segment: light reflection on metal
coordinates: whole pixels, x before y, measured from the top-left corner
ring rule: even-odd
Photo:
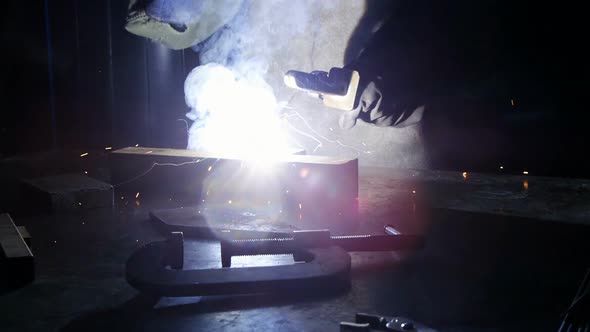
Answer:
[[[135,147],[139,147],[139,144],[136,144]]]
[[[304,179],[308,176],[310,171],[309,168],[302,168],[299,173],[300,177]]]
[[[413,192],[411,193],[416,194],[416,191],[414,190],[411,191]]]
[[[228,200],[228,204],[232,204],[232,200]]]
[[[302,205],[300,202],[299,204],[299,208],[301,211],[302,207]]]
[[[137,199],[140,195],[140,194],[138,191],[135,196]]]
[[[84,157],[90,154],[87,152],[84,153],[83,152],[80,156],[80,157]]]
[[[146,154],[150,154],[154,152],[151,150],[150,150],[146,152]]]
[[[212,170],[213,166],[209,166],[208,168],[208,172],[210,172]]]
[[[105,147],[105,150],[112,150],[112,147]]]

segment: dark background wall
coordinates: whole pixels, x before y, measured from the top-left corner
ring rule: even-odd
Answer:
[[[54,147],[86,149],[135,145],[183,148],[186,143],[184,115],[187,110],[184,102],[183,83],[187,73],[198,64],[198,55],[191,50],[173,51],[123,30],[128,2],[123,0],[61,0],[35,1],[7,0],[2,5],[2,35],[3,55],[0,94],[3,109],[0,113],[0,155],[11,155],[49,149]],[[519,77],[517,88],[505,85],[505,95],[495,98],[485,112],[467,115],[458,111],[436,113],[426,125],[426,137],[451,137],[455,127],[473,131],[473,140],[441,140],[429,147],[434,167],[440,169],[483,171],[497,171],[500,163],[515,173],[526,169],[537,175],[590,177],[590,163],[587,157],[590,134],[588,129],[586,97],[588,70],[583,23],[579,8],[550,6],[532,2],[497,5],[499,15],[488,15],[487,19],[499,23],[495,38],[504,42],[502,52],[506,57],[505,66],[496,72],[496,76]],[[503,143],[497,152],[478,149],[478,139],[485,139],[486,130],[493,136],[500,136]],[[482,41],[479,31],[464,31],[465,38],[454,46],[458,48]],[[461,59],[474,64],[469,75],[476,80],[480,78],[478,59]],[[470,127],[468,117],[485,118],[484,128]],[[460,17],[480,20],[467,7]],[[488,86],[496,88],[501,80],[489,79]],[[534,88],[542,80],[547,91]],[[510,98],[514,98],[515,108],[510,105]],[[473,148],[461,149],[462,143]],[[457,22],[451,16],[446,21]]]
[[[180,137],[186,124],[176,119],[183,119],[187,110],[184,102],[183,83],[187,73],[198,64],[197,55],[192,50],[174,51],[129,33],[124,29],[127,1],[112,0],[94,1],[70,0],[49,0],[47,9],[42,1],[27,1],[11,0],[4,5],[2,35],[4,50],[2,89],[3,110],[0,116],[0,153],[9,154],[43,150],[53,147],[52,113],[54,117],[56,143],[57,147],[92,148],[141,144],[168,147],[185,147],[187,137]],[[52,73],[54,100],[51,100],[50,69]],[[45,9],[49,10],[49,26],[46,25]]]

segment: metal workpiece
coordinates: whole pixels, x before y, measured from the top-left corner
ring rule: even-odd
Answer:
[[[333,246],[337,246],[348,252],[383,251],[412,250],[421,249],[424,245],[424,240],[422,236],[414,235],[403,235],[398,233],[397,235],[361,235],[331,236],[328,230],[319,230],[317,231],[294,231],[292,237],[278,238],[262,238],[258,239],[226,240],[221,241],[221,248],[222,266],[227,267],[231,266],[231,257],[236,256],[262,255],[293,254],[296,261],[306,261],[305,256],[300,254],[302,250],[313,248],[319,248]]]
[[[150,243],[142,247],[130,256],[126,265],[126,278],[129,284],[141,292],[150,295],[162,297],[171,297],[268,293],[287,289],[301,291],[339,291],[348,289],[350,281],[351,258],[342,248],[334,246],[304,250],[305,255],[310,259],[304,264],[298,264],[268,267],[255,267],[181,270],[184,253],[179,246],[182,241],[182,236],[175,234],[166,240]]]
[[[212,269],[182,270],[184,258],[183,236],[182,232],[174,232],[165,240],[148,244],[137,250],[127,261],[126,270],[127,282],[138,290],[151,295],[173,297],[188,296],[266,293],[285,289],[308,291],[340,291],[348,288],[350,281],[351,258],[346,251],[379,251],[419,249],[424,245],[422,237],[405,235],[365,235],[331,236],[328,230],[294,231],[291,237],[229,240],[220,241],[222,268]],[[257,255],[277,255],[280,254],[292,254],[295,262],[305,262],[296,264],[267,267],[250,267],[230,268],[232,256]]]

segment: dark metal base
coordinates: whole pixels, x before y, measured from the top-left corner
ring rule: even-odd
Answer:
[[[200,270],[181,270],[183,259],[183,239],[181,233],[175,233],[166,241],[154,242],[144,246],[131,255],[126,264],[126,277],[129,284],[143,293],[163,297],[173,297],[215,295],[229,295],[280,292],[288,292],[306,291],[313,292],[341,290],[349,289],[351,258],[345,250],[335,246],[324,248],[311,249],[306,251],[311,260],[305,263],[279,266],[263,267],[227,268]]]

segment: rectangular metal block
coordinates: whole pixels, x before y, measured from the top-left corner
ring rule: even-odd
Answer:
[[[0,273],[0,279],[3,287],[5,283],[12,284],[22,284],[30,282],[34,279],[34,256],[22,236],[9,214],[0,214],[0,269],[3,273]]]
[[[36,210],[59,212],[57,211],[74,211],[84,209],[88,209],[106,207],[111,207],[113,204],[114,191],[111,185],[81,174],[64,174],[23,180],[28,197]]]
[[[169,196],[180,195],[191,198],[194,204],[223,206],[235,208],[239,206],[249,211],[255,208],[271,206],[292,224],[302,228],[332,228],[336,225],[351,224],[358,218],[358,159],[345,159],[325,156],[291,155],[269,162],[240,159],[229,156],[222,156],[187,150],[147,148],[136,148],[132,147],[115,151],[111,154],[112,176],[112,184],[124,187],[131,192],[143,190],[162,193]]]

